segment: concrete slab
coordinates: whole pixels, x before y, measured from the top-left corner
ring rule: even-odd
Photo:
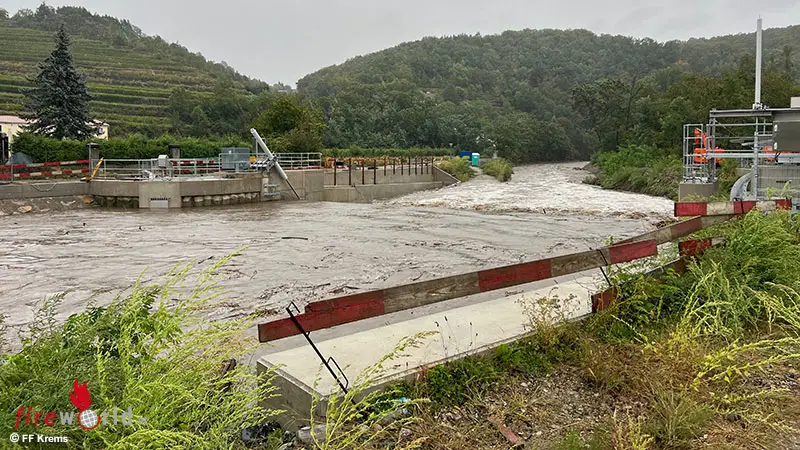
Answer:
[[[591,313],[591,294],[601,290],[599,272],[591,271],[525,285],[514,291],[507,291],[508,296],[477,302],[472,302],[467,298],[450,301],[451,309],[427,308],[381,317],[382,327],[355,331],[352,323],[312,335],[325,358],[334,357],[352,383],[362,371],[392,351],[402,338],[425,332],[438,333],[426,339],[422,346],[405,352],[403,356],[394,360],[374,388],[379,388],[404,379],[410,379],[422,369],[493,349],[500,345],[517,340],[530,332],[531,314],[543,320],[555,322],[583,317]],[[277,377],[274,383],[281,389],[281,397],[264,402],[266,406],[289,411],[278,420],[286,427],[294,429],[305,425],[310,415],[312,397],[316,395],[323,400],[315,412],[320,417],[325,415],[326,399],[331,392],[339,389],[335,381],[325,369],[321,370],[320,359],[309,345],[294,338],[294,345],[288,348],[279,341],[273,351],[258,358],[258,369],[277,368]],[[451,307],[459,302],[467,305]],[[551,302],[542,302],[545,297]]]

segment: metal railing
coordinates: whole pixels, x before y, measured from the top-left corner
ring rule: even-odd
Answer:
[[[382,173],[382,180],[389,175],[397,175],[406,176],[431,174],[434,164],[445,158],[439,157],[391,157],[386,156],[371,158],[325,158],[325,168],[333,175],[332,180],[333,186],[341,185],[372,184],[378,184],[378,175]]]
[[[179,178],[184,177],[194,177],[215,174],[221,171],[219,159],[182,159],[154,158],[152,159],[104,159],[95,178],[104,178],[138,180]]]
[[[313,153],[275,153],[277,160],[283,169],[287,170],[306,169],[319,168],[323,167],[323,160],[322,153]]]

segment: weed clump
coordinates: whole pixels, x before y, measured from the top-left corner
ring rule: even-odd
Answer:
[[[29,407],[36,411],[76,411],[70,400],[73,381],[86,382],[92,398],[91,408],[98,413],[116,408],[133,413],[131,425],[119,426],[106,416],[95,431],[84,432],[75,424],[57,424],[35,431],[68,436],[70,442],[82,448],[194,448],[203,449],[233,448],[241,443],[241,433],[244,428],[261,424],[278,412],[259,407],[258,402],[272,395],[271,372],[259,374],[250,365],[230,363],[253,351],[255,344],[242,336],[250,321],[209,321],[199,316],[198,311],[212,305],[219,294],[213,275],[230,258],[225,258],[199,276],[197,283],[186,295],[181,292],[192,264],[172,271],[164,284],[151,286],[135,284],[128,295],[119,297],[106,307],[88,306],[85,312],[71,316],[63,325],[57,325],[55,314],[62,296],[55,296],[45,300],[23,338],[21,352],[2,357],[0,364],[0,409],[14,413],[21,407]],[[0,422],[0,429],[8,435],[16,424],[12,420]]]
[[[484,173],[495,178],[501,182],[506,182],[510,180],[514,172],[511,164],[506,160],[502,158],[495,158],[497,159],[492,159],[483,164],[482,169]]]
[[[451,158],[437,163],[437,167],[463,182],[469,181],[471,179],[476,176],[476,172],[472,169],[470,160],[466,158]]]

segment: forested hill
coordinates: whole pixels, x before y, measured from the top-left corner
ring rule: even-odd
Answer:
[[[176,44],[169,44],[159,37],[147,36],[138,28],[125,20],[93,14],[83,8],[75,7],[54,8],[43,4],[37,10],[21,10],[12,16],[0,8],[0,114],[17,114],[23,105],[23,89],[29,86],[28,79],[36,74],[38,64],[46,58],[54,46],[53,35],[62,23],[73,38],[73,54],[76,67],[86,76],[90,94],[93,98],[90,109],[94,116],[111,124],[112,133],[117,136],[132,132],[143,132],[151,136],[176,129],[170,117],[170,98],[175,89],[183,89],[202,98],[212,98],[217,92],[222,97],[230,97],[229,91],[245,94],[256,94],[269,89],[266,83],[243,76],[225,64],[207,61],[203,56]]]
[[[652,145],[675,145],[682,121],[702,120],[707,107],[749,106],[752,102],[754,34],[661,43],[648,39],[594,34],[585,30],[523,30],[488,36],[459,36],[424,39],[352,59],[340,65],[326,68],[300,79],[297,90],[320,103],[328,125],[326,140],[330,146],[362,146],[366,147],[411,146],[454,147],[487,151],[494,149],[518,161],[531,161],[582,158],[596,150],[615,148],[635,135],[647,134]],[[797,55],[792,48],[800,37],[800,26],[765,31],[765,99],[772,106],[787,106],[792,92]]]

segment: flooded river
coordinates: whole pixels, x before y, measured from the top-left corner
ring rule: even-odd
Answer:
[[[627,236],[652,229],[654,223],[671,216],[672,203],[665,199],[603,190],[580,183],[587,173],[577,169],[583,164],[549,164],[518,168],[511,182],[503,184],[487,177],[441,190],[418,193],[389,201],[369,204],[286,202],[168,211],[89,209],[0,217],[3,237],[0,249],[0,312],[7,316],[7,324],[16,329],[30,322],[37,303],[47,296],[67,290],[60,311],[60,319],[83,309],[90,297],[103,304],[130,286],[144,270],[144,282],[157,282],[177,263],[192,261],[198,271],[219,258],[244,248],[221,272],[220,284],[227,292],[224,303],[209,313],[216,318],[239,317],[257,310],[267,315],[294,301],[299,305],[337,294],[387,286],[599,247],[610,236]]]

